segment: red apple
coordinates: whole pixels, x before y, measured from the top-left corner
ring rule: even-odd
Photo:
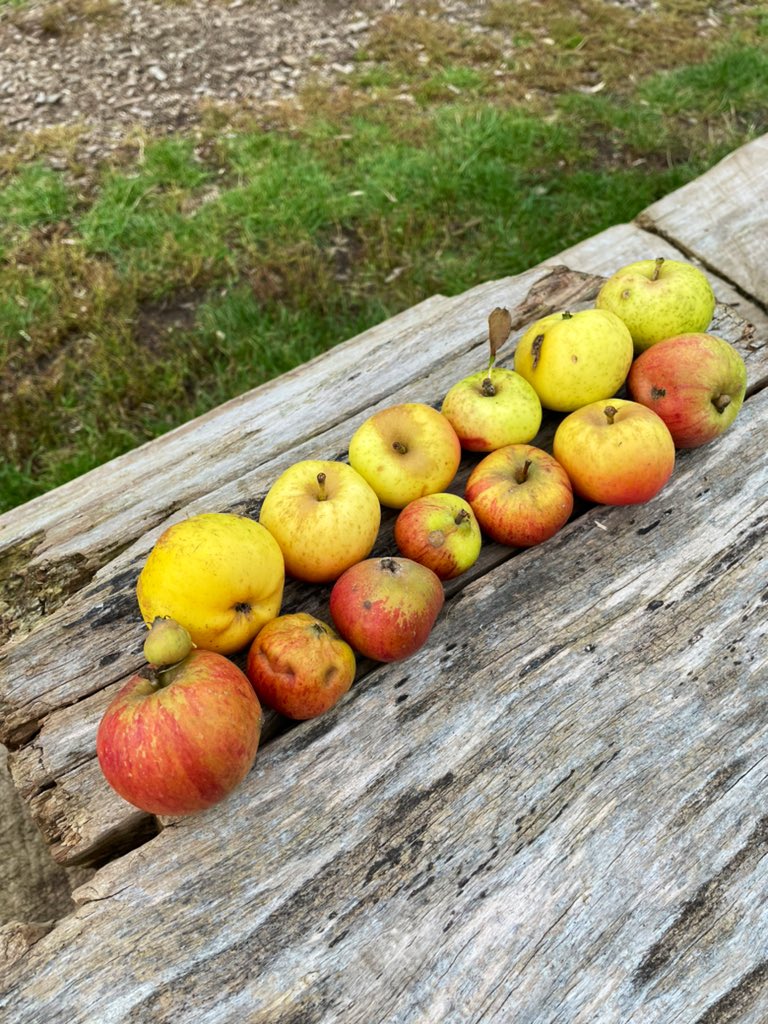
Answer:
[[[462,497],[449,493],[439,493],[416,499],[408,504],[398,515],[394,528],[394,539],[402,555],[430,568],[443,580],[454,578],[474,564],[480,554],[482,539],[480,529],[470,505]]]
[[[298,720],[313,718],[326,712],[350,689],[355,677],[356,659],[351,647],[337,635],[329,625],[307,613],[294,613],[279,616],[265,625],[253,641],[248,654],[246,671],[259,700],[286,716]]]
[[[260,704],[246,675],[224,656],[204,650],[194,650],[180,663],[160,672],[148,667],[131,677],[106,709],[97,732],[96,746],[99,763],[107,781],[124,800],[151,814],[184,815],[203,810],[221,801],[242,781],[254,762],[260,737],[262,716]]]
[[[589,404],[573,412],[561,421],[555,434],[553,448],[555,456],[568,473],[576,493],[586,500],[602,504],[623,505],[645,502],[659,492],[672,474],[675,460],[675,446],[669,430],[657,414],[637,402],[613,398]]]
[[[734,421],[743,403],[747,380],[746,366],[738,351],[726,341],[707,333],[683,334],[660,341],[642,353],[632,365],[627,382],[631,398],[657,413],[668,427],[677,448],[694,448],[707,443],[722,434]]]
[[[347,569],[333,586],[330,597],[330,610],[334,622],[341,635],[360,653],[375,660],[389,662],[408,657],[425,643],[444,602],[442,583],[432,570],[410,559],[397,557],[366,559]]]
[[[573,509],[573,495],[570,481],[565,471],[551,455],[535,446],[519,444],[503,447],[488,455],[475,466],[467,482],[464,496],[470,504],[483,531],[492,539],[501,544],[518,547],[529,547],[543,542],[555,534],[567,521]]]

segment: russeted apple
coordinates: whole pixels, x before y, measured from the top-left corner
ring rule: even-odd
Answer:
[[[261,706],[247,677],[235,664],[222,655],[204,650],[194,650],[181,662],[163,670],[147,666],[128,680],[106,709],[97,730],[96,747],[99,764],[108,783],[126,801],[150,814],[185,815],[206,809],[224,799],[241,782],[253,764],[258,749],[262,720]]]
[[[625,505],[645,502],[657,494],[666,483],[673,472],[675,461],[675,447],[671,434],[661,418],[651,410],[635,401],[615,399],[596,402],[575,411],[561,421],[556,431],[553,444],[554,455],[566,470],[577,494],[588,501],[609,505]]]
[[[573,509],[573,494],[570,481],[564,469],[551,455],[535,446],[521,444],[507,446],[489,454],[476,465],[469,476],[464,495],[471,506],[484,533],[497,543],[522,548],[534,546],[550,538],[568,521]]]
[[[279,616],[267,623],[253,641],[248,653],[246,671],[260,701],[287,717],[298,720],[310,719],[323,714],[336,704],[352,685],[356,670],[356,660],[352,648],[325,622],[307,613],[298,612]]]
[[[462,497],[449,493],[439,493],[418,498],[411,502],[399,513],[394,526],[394,540],[401,554],[430,568],[443,580],[454,578],[472,566],[479,556],[482,542],[481,531],[470,505]]]
[[[365,656],[384,663],[409,657],[425,643],[444,604],[444,592],[439,578],[432,570],[410,559],[399,557],[369,558],[347,569],[334,584],[330,597],[330,610],[333,621],[340,634],[352,647]]]
[[[537,435],[542,419],[542,406],[536,391],[521,375],[513,370],[495,366],[497,351],[510,335],[513,321],[508,310],[500,307],[493,310],[489,317],[489,337],[490,357],[487,369],[472,374],[459,381],[450,388],[442,402],[441,411],[451,423],[459,438],[462,448],[468,451],[489,452],[506,445],[531,441]]]
[[[677,448],[696,448],[720,436],[734,421],[744,401],[747,382],[746,366],[738,351],[724,340],[708,333],[690,333],[659,341],[636,358],[630,371],[627,383],[630,396],[659,415],[669,429]]]

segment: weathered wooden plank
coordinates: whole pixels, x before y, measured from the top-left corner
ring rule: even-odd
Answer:
[[[703,175],[648,207],[638,218],[639,224],[661,234],[763,305],[768,305],[768,265],[765,258],[765,240],[768,235],[768,135],[763,135],[732,153]]]
[[[590,510],[543,546],[510,559],[450,600],[427,647],[404,663],[380,667],[323,719],[302,725],[263,749],[251,774],[231,799],[197,818],[176,821],[143,847],[105,867],[75,895],[81,904],[6,973],[0,1003],[8,1022],[176,1020],[180,1013],[197,1022],[432,1020],[661,1024],[729,1020],[762,1024],[767,1000],[768,856],[766,765],[768,678],[765,598],[767,393],[751,398],[733,428],[713,445],[682,455],[670,486],[643,507]]]

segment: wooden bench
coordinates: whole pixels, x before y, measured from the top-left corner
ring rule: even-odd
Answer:
[[[0,518],[0,717],[14,780],[58,863],[99,868],[74,894],[76,910],[55,923],[21,922],[0,930],[2,1020],[21,1024],[86,1021],[431,1022],[762,1024],[768,1019],[768,692],[766,556],[768,413],[768,141],[767,135],[731,155],[704,176],[648,208],[635,222],[610,229],[521,275],[481,285],[457,297],[435,296],[303,366]],[[483,365],[487,315],[498,304],[514,312],[515,333],[498,360],[509,366],[521,327],[547,311],[590,305],[603,275],[632,260],[660,255],[701,261],[720,301],[712,331],[736,344],[748,364],[749,396],[733,427],[711,446],[680,453],[673,478],[655,500],[636,507],[583,509],[553,540],[523,553],[487,543],[475,568],[446,586],[447,604],[426,647],[400,664],[361,663],[355,687],[334,710],[313,722],[292,726],[270,714],[255,767],[233,796],[204,815],[162,821],[130,808],[107,787],[95,761],[94,732],[109,699],[140,663],[144,633],[135,600],[135,579],[156,537],[168,524],[205,509],[257,515],[265,491],[283,468],[302,458],[344,458],[352,431],[375,409],[408,400],[438,403],[451,383]],[[309,610],[327,619],[328,587],[288,584],[283,610]],[[394,551],[388,512],[375,553]],[[555,419],[547,419],[536,443],[549,447]],[[475,458],[466,457],[455,486],[458,493]]]

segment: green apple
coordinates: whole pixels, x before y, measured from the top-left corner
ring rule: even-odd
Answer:
[[[460,442],[448,419],[433,407],[420,403],[404,403],[385,408],[365,420],[353,434],[349,447],[349,462],[354,469],[368,481],[383,505],[393,508],[402,508],[411,501],[424,495],[444,491],[452,481],[459,467],[461,456]]]
[[[703,272],[692,264],[661,257],[632,263],[618,270],[605,281],[598,294],[596,304],[598,308],[610,311],[620,317],[630,330],[636,353],[642,352],[659,341],[679,334],[705,331],[711,322],[715,306],[715,298],[711,285]]]
[[[411,502],[399,513],[394,525],[394,539],[401,554],[433,570],[441,580],[451,579],[461,574],[475,563],[480,554],[482,539],[480,529],[470,505],[460,496],[449,493],[438,493],[418,498]]]
[[[613,396],[623,386],[633,358],[633,345],[630,332],[620,318],[610,311],[599,309],[587,309],[573,314],[567,311],[555,313],[538,320],[528,327],[518,343],[514,359],[515,368],[535,389],[543,406],[554,411],[569,412],[589,403]]]
[[[381,507],[377,496],[365,479],[346,463],[329,460],[307,460],[293,464],[274,481],[262,504],[259,521],[276,540],[283,554],[286,571],[295,578],[310,582],[329,582],[336,579],[346,568],[368,556],[377,538],[381,516]]]

